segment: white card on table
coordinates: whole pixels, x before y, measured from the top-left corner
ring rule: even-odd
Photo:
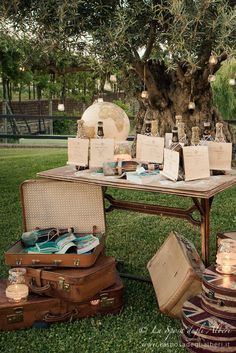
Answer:
[[[91,139],[90,142],[90,157],[89,168],[95,168],[102,167],[104,162],[113,161],[114,161],[114,139],[108,139],[104,138],[106,139]]]
[[[179,172],[179,152],[164,148],[164,165],[163,170],[161,173],[162,175],[171,180],[176,181],[177,181]]]
[[[136,153],[137,153],[136,157],[138,161],[144,162],[161,163],[163,162],[164,142],[164,138],[160,137],[149,136],[138,134],[137,137],[137,148]]]
[[[224,143],[212,142],[208,141],[207,144],[209,152],[209,159],[210,169],[215,170],[231,170],[232,156],[232,143]]]
[[[173,134],[171,133],[165,133],[165,148],[169,148],[170,145],[172,141],[172,138]]]
[[[185,176],[185,180],[187,181],[201,179],[210,177],[209,159],[208,148],[207,146],[185,146],[187,147],[183,147],[184,164]]]
[[[71,165],[75,165],[82,166],[84,167],[88,165],[88,157],[89,145],[89,141],[88,139],[74,138],[68,138],[68,160],[67,164]]]

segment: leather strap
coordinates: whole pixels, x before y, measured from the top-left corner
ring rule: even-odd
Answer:
[[[50,323],[64,321],[70,319],[68,320],[73,320],[73,317],[78,315],[78,309],[74,309],[66,313],[62,314],[54,315],[49,312],[44,316],[44,321]]]
[[[34,285],[31,282],[29,285],[30,290],[34,293],[38,294],[42,294],[46,292],[51,288],[50,283],[48,283],[44,286],[39,287]]]

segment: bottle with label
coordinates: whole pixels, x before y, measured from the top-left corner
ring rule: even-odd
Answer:
[[[86,137],[85,135],[84,126],[84,121],[82,120],[78,120],[77,123],[77,138],[82,138],[82,139]]]
[[[223,123],[219,123],[221,122],[217,123],[216,122],[216,127],[215,142],[219,142],[224,143],[225,141],[226,143],[225,138],[223,131]]]
[[[208,141],[212,141],[214,140],[211,133],[211,123],[209,121],[205,121],[204,124],[204,129],[202,137],[202,144],[203,144]]]
[[[199,127],[198,126],[194,126],[193,128],[192,126],[192,131],[191,144],[192,146],[196,146],[200,145],[199,131]]]
[[[215,142],[221,143],[225,143],[226,142],[225,137],[223,131],[223,123],[218,122],[217,124],[216,122],[216,127]],[[224,175],[226,172],[223,170],[212,170],[212,175]]]
[[[103,121],[102,123],[102,121],[98,121],[97,130],[97,138],[100,139],[104,138]]]
[[[151,123],[151,136],[156,137],[158,136],[158,127],[157,120],[152,120]]]
[[[178,129],[177,127],[173,127],[172,132],[172,141],[169,148],[170,149],[179,153],[179,171],[178,180],[184,180],[184,166],[183,153],[183,149],[180,143],[179,142],[178,133]]]

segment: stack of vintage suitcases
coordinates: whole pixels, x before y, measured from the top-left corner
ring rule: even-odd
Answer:
[[[99,239],[99,243],[94,250],[84,254],[70,253],[61,254],[26,253],[20,240],[5,252],[5,262],[12,268],[26,268],[25,280],[31,290],[27,301],[16,303],[9,302],[5,295],[7,280],[0,280],[0,330],[12,330],[30,327],[44,327],[51,323],[98,315],[119,313],[123,306],[123,285],[117,272],[115,258],[105,255],[105,224],[103,192],[101,187],[69,182],[46,180],[42,179],[26,181],[21,186],[21,196],[23,213],[24,231],[28,232],[37,229],[43,229],[53,227],[57,229],[73,228],[74,233],[82,235],[93,233]]]
[[[181,337],[183,343],[188,351],[196,353],[229,352],[236,352],[236,274],[224,274],[217,272],[216,266],[211,266],[203,271],[202,282],[202,294],[193,297],[184,303],[182,311],[182,319],[183,331]],[[236,232],[228,232],[230,233],[219,234],[217,239],[224,238],[230,238],[236,240]]]

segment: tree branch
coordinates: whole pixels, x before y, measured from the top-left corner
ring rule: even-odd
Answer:
[[[153,21],[152,20],[149,36],[149,38],[145,52],[143,56],[143,60],[146,61],[149,57],[151,53],[153,46],[155,42],[156,36],[156,23]]]

